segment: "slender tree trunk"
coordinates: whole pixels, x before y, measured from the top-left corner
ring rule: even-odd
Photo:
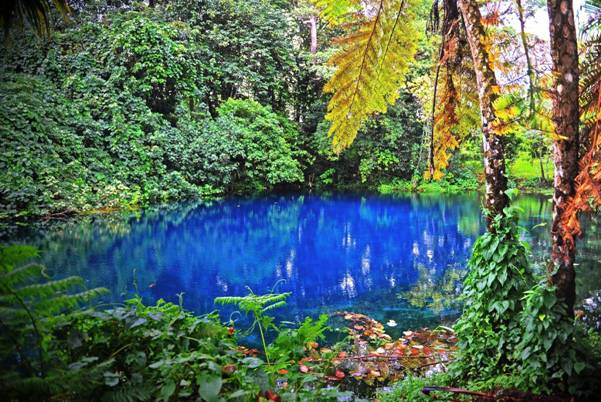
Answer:
[[[444,34],[443,36],[443,40],[440,46],[438,62],[436,68],[435,78],[434,81],[433,96],[431,114],[430,140],[429,153],[429,173],[428,182],[433,180],[435,168],[434,163],[434,145],[435,123],[436,108],[437,102],[438,84],[441,66],[440,59],[441,61],[443,53],[444,47]]]
[[[317,41],[317,18],[315,15],[311,15],[307,21],[304,21],[304,23],[309,25],[310,31],[310,52],[314,55],[317,51],[318,42]]]
[[[573,315],[573,308],[575,300],[575,279],[574,262],[576,249],[574,242],[565,240],[564,234],[566,230],[561,223],[569,197],[573,196],[575,192],[574,181],[578,173],[579,123],[579,94],[578,85],[579,77],[577,43],[572,0],[547,0],[549,18],[550,42],[553,78],[553,121],[555,126],[556,138],[553,145],[554,173],[553,218],[551,231],[552,239],[552,254],[549,266],[549,280],[557,289],[557,295],[567,303],[569,315]]]
[[[521,0],[515,0],[515,2],[518,14],[518,18],[520,25],[520,36],[524,52],[527,68],[527,73],[529,80],[528,94],[529,98],[529,116],[532,117],[535,112],[535,99],[534,95],[536,78],[535,72],[531,61],[529,47],[525,30],[525,22],[524,11]]]
[[[492,220],[495,216],[503,214],[503,210],[510,202],[505,192],[507,188],[507,179],[505,175],[505,164],[503,144],[500,137],[495,131],[496,114],[493,107],[493,103],[497,96],[498,87],[495,75],[490,62],[488,53],[483,42],[485,32],[481,20],[481,14],[476,0],[459,0],[458,4],[464,21],[473,61],[478,85],[483,144],[484,162],[486,185],[486,199],[485,203],[488,215],[489,230]]]

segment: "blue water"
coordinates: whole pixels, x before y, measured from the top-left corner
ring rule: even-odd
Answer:
[[[393,197],[350,195],[317,196],[311,195],[277,196],[249,199],[232,199],[151,209],[138,214],[117,214],[88,218],[22,234],[15,240],[36,244],[41,248],[43,261],[56,276],[82,275],[89,287],[104,286],[111,290],[110,302],[118,302],[138,291],[148,303],[161,298],[177,302],[180,293],[185,307],[198,313],[205,313],[217,309],[212,300],[219,296],[247,294],[247,285],[257,294],[274,290],[293,292],[287,306],[277,312],[280,317],[293,322],[307,315],[346,310],[362,312],[384,321],[395,320],[401,328],[432,326],[456,318],[460,310],[456,302],[465,268],[474,240],[484,230],[478,195],[468,194],[459,196],[429,196]],[[584,292],[601,287],[601,247],[598,240],[588,239],[582,248],[588,277]],[[548,219],[550,205],[545,198],[523,198],[525,226],[532,227]],[[547,227],[538,227],[525,236],[533,245],[533,260],[546,253],[548,246]]]

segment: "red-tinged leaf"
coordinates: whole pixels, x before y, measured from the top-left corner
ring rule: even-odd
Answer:
[[[432,350],[431,348],[426,346],[425,348],[424,346],[423,353],[427,356],[428,356],[432,354]]]
[[[308,373],[310,370],[308,366],[304,365],[299,365],[299,370],[303,373]]]
[[[229,336],[233,336],[235,331],[234,327],[228,327],[228,334]]]
[[[278,374],[283,375],[284,375],[288,374],[288,370],[284,369],[279,369],[278,372]]]
[[[280,402],[281,400],[280,396],[271,390],[267,390],[265,393],[265,396],[267,400],[273,401]]]
[[[224,366],[223,365],[222,372],[229,375],[235,372],[237,368],[234,364],[228,364]]]
[[[336,370],[335,375],[336,378],[341,379],[345,378],[345,373],[339,370]]]

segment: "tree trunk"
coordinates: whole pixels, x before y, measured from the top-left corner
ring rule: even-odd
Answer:
[[[547,0],[549,18],[550,42],[553,78],[553,119],[556,137],[553,145],[554,173],[553,218],[551,231],[552,239],[552,256],[548,269],[550,282],[557,287],[557,296],[565,301],[568,307],[568,313],[572,316],[575,299],[575,281],[574,262],[576,249],[574,242],[565,240],[564,234],[566,230],[561,223],[569,197],[573,196],[575,192],[574,181],[578,173],[579,123],[579,92],[578,88],[579,74],[576,30],[572,4],[572,0]]]
[[[524,10],[522,4],[522,0],[515,0],[518,15],[518,19],[520,24],[520,36],[524,50],[524,52],[527,68],[527,73],[529,81],[528,93],[529,99],[529,116],[530,118],[534,116],[536,107],[534,94],[535,90],[536,75],[531,61],[528,42],[527,37],[525,30],[525,23]]]
[[[310,31],[310,52],[314,55],[317,51],[317,45],[318,47],[317,38],[317,18],[315,15],[311,15],[307,21],[304,21],[305,24],[309,25]]]
[[[483,42],[485,32],[481,20],[481,13],[475,0],[459,0],[458,4],[463,17],[471,52],[478,85],[483,144],[484,161],[486,185],[486,196],[485,205],[487,210],[489,229],[490,231],[492,219],[496,216],[503,214],[503,210],[510,202],[505,192],[507,188],[507,179],[505,175],[505,165],[503,145],[500,136],[495,133],[496,114],[492,105],[497,96],[498,87],[495,75],[490,62],[488,53]]]

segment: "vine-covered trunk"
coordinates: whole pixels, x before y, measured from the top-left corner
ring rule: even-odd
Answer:
[[[493,104],[498,92],[498,86],[485,44],[485,32],[481,20],[481,15],[476,0],[458,0],[458,4],[462,14],[476,74],[479,95],[480,111],[482,126],[483,149],[486,187],[486,207],[488,215],[489,229],[491,228],[491,222],[494,216],[503,214],[503,210],[510,202],[505,192],[507,188],[507,178],[505,174],[505,165],[503,145],[500,137],[495,130],[496,117]]]
[[[579,123],[579,94],[578,85],[579,77],[576,29],[574,19],[572,0],[547,0],[549,18],[550,42],[553,78],[553,120],[556,136],[553,146],[554,174],[553,219],[551,231],[552,239],[552,257],[549,266],[550,282],[556,286],[558,297],[567,302],[569,314],[573,314],[573,307],[575,299],[575,274],[574,270],[575,244],[565,236],[568,229],[563,227],[562,222],[568,200],[575,192],[574,181],[578,173]]]

